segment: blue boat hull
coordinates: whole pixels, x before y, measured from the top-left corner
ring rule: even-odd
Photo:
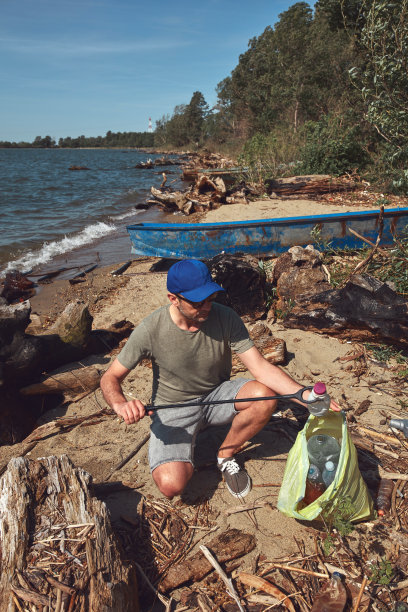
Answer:
[[[314,242],[311,233],[314,228],[320,229],[321,242],[330,243],[331,247],[336,249],[351,248],[363,248],[364,242],[348,231],[351,229],[370,241],[375,242],[379,229],[379,210],[338,214],[316,215],[311,216],[253,220],[242,222],[223,223],[163,224],[141,223],[127,226],[132,244],[132,253],[136,255],[162,257],[179,259],[188,258],[207,259],[222,252],[231,253],[243,252],[257,256],[276,256],[286,251],[293,245],[306,246]],[[381,245],[393,244],[393,235],[400,235],[408,225],[408,208],[395,208],[384,211],[384,225]]]

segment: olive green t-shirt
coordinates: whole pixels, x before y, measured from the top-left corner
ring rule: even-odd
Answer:
[[[152,403],[165,404],[188,401],[206,395],[223,382],[230,379],[232,360],[232,352],[241,353],[252,347],[253,343],[243,322],[235,311],[218,303],[213,303],[208,319],[202,325],[198,331],[192,332],[180,329],[173,321],[169,311],[170,305],[161,307],[146,318],[135,328],[118,357],[119,362],[127,369],[132,369],[144,358],[152,359],[153,376]]]

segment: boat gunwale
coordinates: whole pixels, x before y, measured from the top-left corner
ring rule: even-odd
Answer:
[[[293,225],[304,224],[316,224],[327,221],[346,221],[349,219],[365,218],[369,219],[380,216],[380,209],[375,210],[351,212],[343,213],[335,213],[297,217],[284,217],[228,222],[204,223],[185,223],[181,224],[175,223],[138,223],[125,226],[127,230],[154,231],[169,231],[173,232],[178,231],[186,232],[193,231],[207,231],[224,229],[247,228],[259,227],[260,225],[265,226],[285,225],[289,223]],[[391,217],[408,215],[408,207],[384,210],[384,217]]]

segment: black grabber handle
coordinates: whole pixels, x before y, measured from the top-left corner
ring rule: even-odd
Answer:
[[[304,391],[313,389],[313,386],[305,386],[300,389],[294,394],[246,398],[218,400],[208,402],[206,403],[215,405],[219,404],[234,403],[254,401],[289,399],[296,399],[305,404],[312,404],[319,400],[318,399],[310,400],[303,399],[303,395]],[[200,401],[202,402],[179,403],[162,405],[155,405],[147,404],[145,407],[146,411],[154,411],[159,409],[193,407],[202,405],[207,402]]]

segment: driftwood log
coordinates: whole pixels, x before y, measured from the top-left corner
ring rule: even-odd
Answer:
[[[238,313],[245,322],[255,320],[261,318],[264,314],[266,310],[265,281],[265,277],[259,267],[257,258],[251,255],[239,254],[220,254],[207,261],[206,263],[215,281],[225,289],[225,294],[219,293],[219,299],[232,308]]]
[[[53,370],[60,366],[80,359],[87,355],[101,353],[112,350],[121,339],[129,335],[133,329],[133,325],[126,321],[121,321],[106,330],[92,330],[92,318],[86,304],[74,302],[68,305],[52,327],[40,335],[32,335],[24,332],[30,323],[31,304],[27,301],[20,304],[0,306],[0,387],[6,388],[15,387],[19,388],[35,381],[42,372]]]
[[[162,207],[166,210],[171,212],[172,211],[179,210],[185,214],[188,215],[194,212],[194,207],[187,194],[179,191],[169,191],[158,189],[151,187],[151,192],[153,196]]]
[[[98,384],[99,376],[96,370],[78,370],[78,364],[73,365],[65,376],[54,376],[55,369],[79,360],[89,355],[109,352],[117,346],[122,339],[130,335],[134,325],[127,321],[121,321],[104,330],[91,330],[92,318],[85,304],[79,304],[67,309],[53,327],[38,335],[29,334],[25,332],[30,322],[30,302],[11,305],[3,304],[0,308],[0,444],[14,444],[24,438],[31,430],[41,408],[41,395],[55,393],[59,395],[63,392],[64,399],[74,400],[96,388]],[[36,386],[20,395],[19,390],[30,385]],[[42,376],[43,372],[51,372],[47,381]],[[27,401],[27,394],[34,398]],[[40,400],[35,401],[35,394]]]
[[[164,592],[177,587],[189,581],[193,581],[197,582],[206,576],[212,569],[211,563],[205,557],[201,551],[183,561],[172,566],[161,583],[160,589]],[[240,557],[250,552],[255,548],[256,542],[253,535],[244,533],[236,529],[230,529],[210,541],[207,546],[220,563]]]
[[[283,322],[285,327],[296,329],[306,329],[320,333],[324,333],[354,341],[371,341],[388,342],[404,348],[408,347],[408,302],[396,293],[389,285],[378,280],[367,274],[353,276],[347,283],[344,288],[322,292],[315,295],[297,296],[295,305],[291,308]]]
[[[18,609],[26,609],[26,601],[52,610],[61,608],[61,603],[72,612],[83,610],[91,612],[139,611],[137,580],[134,568],[122,561],[119,544],[113,534],[105,504],[89,494],[91,476],[84,471],[74,467],[67,456],[53,456],[33,461],[20,457],[13,459],[0,480],[0,533],[1,543],[0,610],[6,612]]]
[[[62,372],[51,372],[36,383],[24,387],[19,390],[20,394],[24,396],[44,395],[55,394],[62,394],[65,400],[76,401],[98,388],[100,381],[101,373],[94,365],[80,368],[76,365],[70,364],[73,365]]]
[[[267,325],[260,321],[258,321],[249,328],[251,338],[262,355],[271,363],[276,365],[285,363],[287,357],[286,344],[284,340],[279,338],[274,338],[271,331]],[[240,360],[238,355],[234,353],[232,357],[232,373],[234,374],[246,371],[246,368]]]
[[[267,185],[267,192],[277,196],[290,198],[291,197],[299,198],[299,196],[308,197],[313,197],[324,194],[342,191],[349,191],[357,189],[362,186],[350,179],[336,179],[329,175],[304,175],[277,179],[269,181]]]

